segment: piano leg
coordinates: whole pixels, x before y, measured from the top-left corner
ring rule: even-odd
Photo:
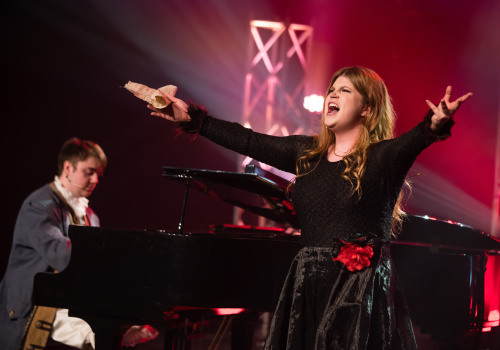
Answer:
[[[121,348],[122,337],[126,330],[120,330],[120,324],[115,324],[108,327],[101,327],[95,330],[95,341],[96,349],[103,349],[120,350]]]
[[[253,347],[254,338],[260,338],[261,333],[259,328],[261,324],[259,314],[260,313],[252,311],[249,311],[236,315],[232,323],[231,334],[231,349],[236,350],[249,350]]]
[[[476,332],[476,335],[474,345],[474,349],[476,349],[479,343],[481,338],[484,319],[485,300],[484,299],[484,289],[486,266],[488,256],[485,254],[470,257],[470,293],[471,297],[470,320],[470,328]]]
[[[192,336],[187,336],[183,334],[176,332],[165,332],[164,345],[163,350],[192,350]],[[199,337],[195,337],[196,340]]]
[[[185,318],[169,322],[169,325],[166,330],[164,336],[164,341],[163,350],[190,350],[192,347],[192,340],[205,338],[205,334],[203,331],[203,327],[206,322],[203,317],[200,319],[195,321]]]

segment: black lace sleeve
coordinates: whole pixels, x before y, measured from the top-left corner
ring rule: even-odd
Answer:
[[[180,129],[185,132],[192,133],[197,133],[224,147],[236,152],[277,168],[286,172],[295,173],[295,164],[298,157],[302,150],[312,145],[313,138],[305,136],[290,136],[284,137],[274,136],[258,133],[246,128],[239,124],[218,119],[211,117],[203,107],[193,105],[189,105],[189,114],[192,119],[188,122],[184,122],[180,123]]]
[[[205,119],[208,115],[207,110],[202,106],[195,105],[190,103],[188,106],[188,113],[191,119],[190,121],[186,122],[179,122],[179,129],[183,132],[194,134],[198,134],[202,126]]]
[[[425,132],[425,138],[432,141],[439,141],[444,140],[451,136],[451,129],[455,122],[451,117],[446,124],[442,127],[439,133],[435,133],[430,129],[431,125],[431,119],[434,114],[432,110],[429,110],[424,118],[423,124]]]
[[[419,124],[407,132],[394,139],[383,141],[373,145],[370,151],[373,157],[385,167],[386,171],[391,175],[388,176],[398,182],[402,181],[420,153],[434,142],[446,139],[451,135],[451,128],[454,122],[451,118],[437,134],[430,130],[431,118],[433,114],[431,109]]]

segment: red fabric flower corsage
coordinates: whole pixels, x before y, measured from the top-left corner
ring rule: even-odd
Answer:
[[[342,241],[343,244],[341,248],[340,252],[336,258],[331,258],[335,261],[340,261],[351,271],[361,270],[366,267],[370,266],[370,259],[374,253],[372,247],[369,245],[361,246],[357,244]]]

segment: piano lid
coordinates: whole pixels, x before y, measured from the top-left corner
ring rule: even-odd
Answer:
[[[295,228],[299,228],[296,214],[291,203],[286,197],[285,193],[288,181],[274,174],[252,165],[247,165],[245,172],[232,172],[212,170],[178,168],[165,166],[163,176],[170,178],[180,183],[185,184],[189,182],[189,186],[216,198],[254,213],[283,224],[289,224]],[[477,253],[500,254],[500,241],[483,232],[462,224],[430,219],[419,216],[409,215],[403,223],[401,233],[393,243],[397,244],[430,247],[432,251],[471,253]]]
[[[215,198],[282,224],[288,224],[298,229],[298,221],[293,206],[286,196],[286,189],[288,181],[274,174],[253,165],[247,165],[244,172],[234,172],[215,170],[181,168],[165,166],[163,168],[163,176],[200,191]]]
[[[486,233],[463,224],[447,221],[439,220],[425,216],[409,215],[403,222],[401,233],[393,243],[418,246],[425,246],[430,247],[431,252],[453,252],[468,253],[472,254],[476,253],[487,253],[491,255],[500,255],[500,241],[492,237]]]

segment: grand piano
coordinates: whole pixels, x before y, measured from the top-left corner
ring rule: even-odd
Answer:
[[[250,164],[243,172],[232,172],[164,167],[164,176],[185,186],[185,194],[178,228],[175,232],[115,229],[71,226],[69,232],[72,243],[72,256],[68,267],[58,274],[40,273],[35,276],[33,300],[35,304],[69,309],[70,315],[86,319],[96,334],[96,349],[120,348],[115,336],[119,329],[131,324],[164,323],[183,317],[183,312],[221,308],[241,308],[258,311],[272,311],[277,303],[281,287],[292,259],[300,247],[293,232],[297,232],[298,225],[293,207],[285,195],[287,181]],[[399,277],[403,285],[414,323],[424,332],[446,342],[467,331],[481,329],[484,317],[484,274],[487,255],[500,254],[500,242],[468,226],[435,220],[424,217],[411,216],[403,225],[402,233],[391,248]],[[278,227],[262,227],[225,225],[212,227],[209,233],[185,233],[183,227],[184,215],[190,190],[197,190],[278,223]]]

